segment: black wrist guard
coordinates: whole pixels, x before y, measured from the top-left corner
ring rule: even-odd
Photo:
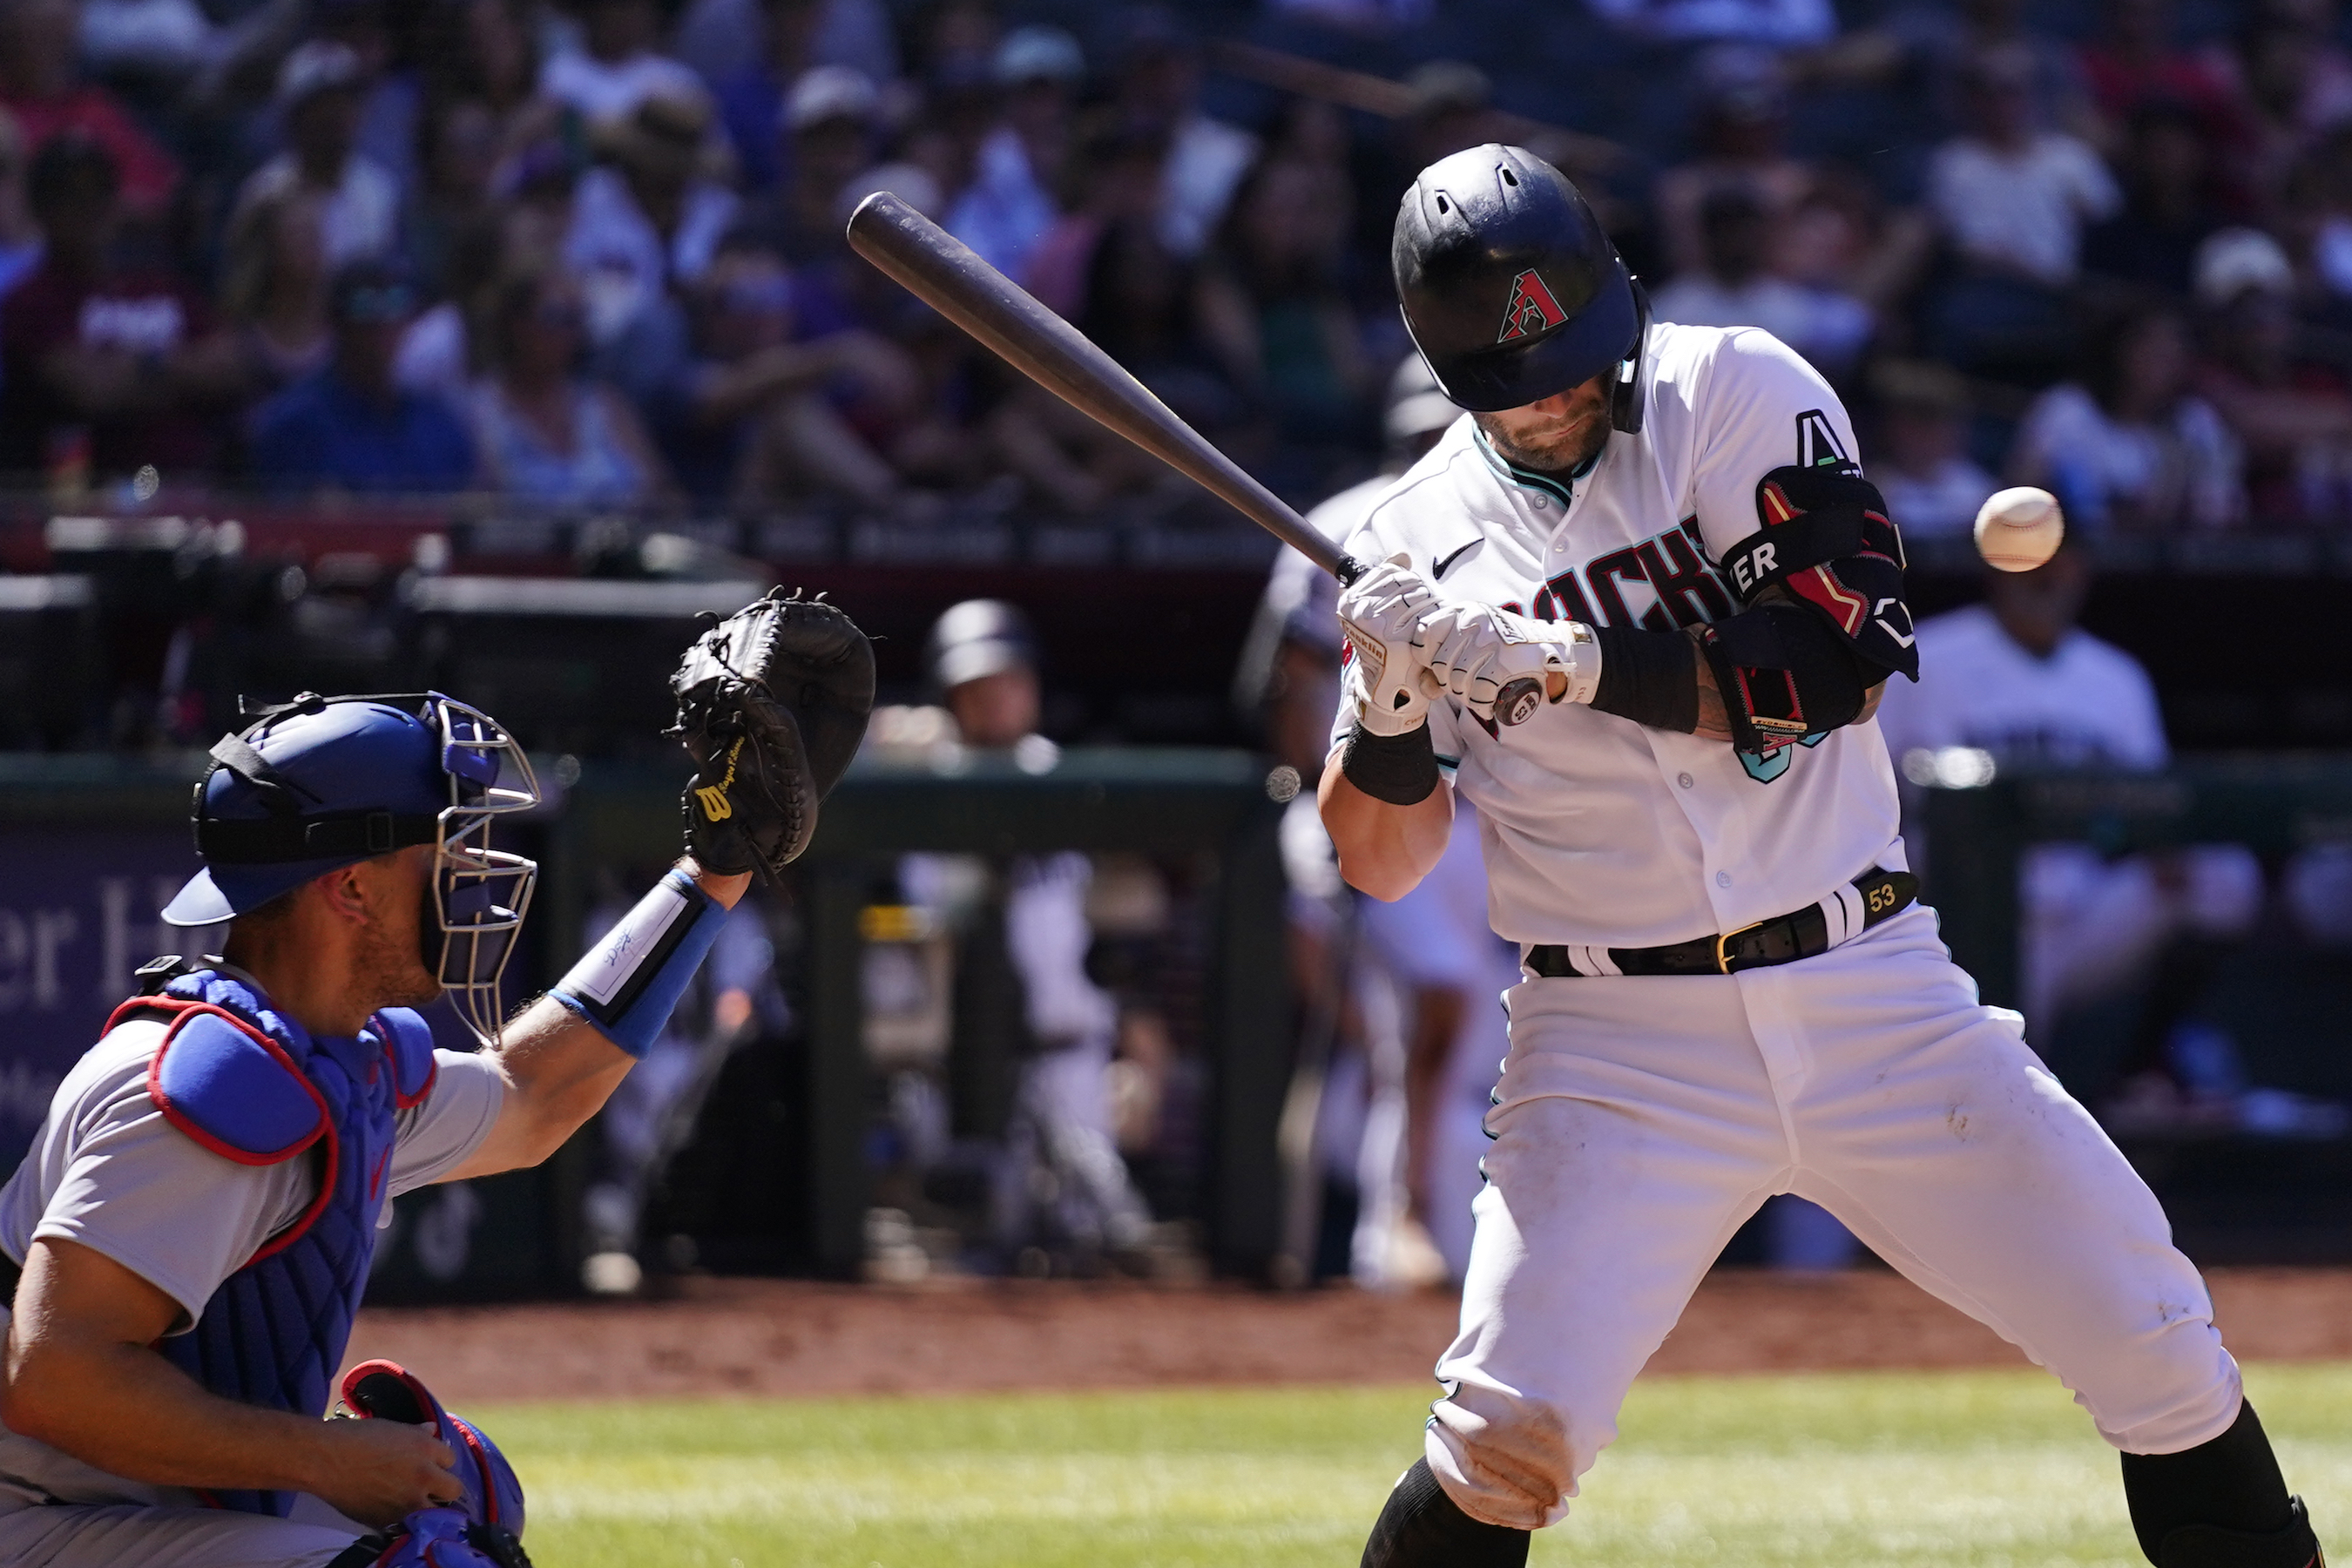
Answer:
[[[1687,733],[1697,727],[1698,707],[1695,647],[1684,631],[1660,632],[1633,627],[1601,626],[1593,630],[1602,655],[1601,677],[1589,706],[1652,728]]]
[[[1435,791],[1441,777],[1428,725],[1424,723],[1404,734],[1392,737],[1375,736],[1358,724],[1347,741],[1341,759],[1341,772],[1358,789],[1376,799],[1402,807],[1417,805]]]

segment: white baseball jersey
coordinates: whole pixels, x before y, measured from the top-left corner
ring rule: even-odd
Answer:
[[[1545,705],[1525,724],[1490,733],[1458,702],[1432,703],[1433,744],[1458,790],[1481,814],[1494,929],[1515,942],[1648,947],[1738,929],[1818,901],[1870,868],[1903,868],[1895,778],[1874,721],[1849,726],[1763,758],[1574,704]],[[1445,599],[1505,605],[1543,618],[1664,630],[1730,616],[1738,605],[1715,563],[1759,527],[1756,486],[1774,468],[1848,460],[1857,449],[1846,413],[1825,380],[1766,331],[1657,324],[1649,329],[1643,431],[1612,434],[1592,468],[1573,481],[1516,468],[1499,458],[1465,416],[1389,491],[1346,545],[1367,563],[1404,553]],[[1343,702],[1334,745],[1354,724]]]

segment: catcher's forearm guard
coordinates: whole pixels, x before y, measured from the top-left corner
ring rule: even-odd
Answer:
[[[1756,488],[1760,529],[1725,552],[1722,567],[1744,609],[1702,632],[1703,647],[1725,705],[1736,749],[1759,754],[1853,721],[1864,708],[1868,688],[1898,672],[1916,679],[1917,661],[1912,621],[1903,596],[1904,559],[1900,537],[1875,487],[1849,464],[1828,467],[1782,467],[1767,473]],[[1775,585],[1795,602],[1758,602]]]
[[[727,911],[681,870],[672,869],[552,988],[549,994],[586,1019],[617,1047],[641,1059],[656,1040],[723,927]]]

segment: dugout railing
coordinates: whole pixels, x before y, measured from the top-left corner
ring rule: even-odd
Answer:
[[[2352,759],[2312,755],[2242,755],[2183,758],[2165,773],[2037,773],[1999,770],[1979,753],[1939,760],[1947,780],[1925,786],[1923,816],[1930,850],[1926,892],[1941,914],[1944,938],[1990,1004],[2015,1006],[2019,992],[2020,867],[2026,847],[2036,842],[2081,842],[2111,856],[2202,843],[2235,843],[2273,860],[2317,845],[2352,842]]]
[[[1221,506],[1126,507],[1079,518],[1043,514],[1006,502],[915,522],[817,512],[696,517],[537,513],[489,497],[311,501],[165,493],[142,503],[110,494],[63,509],[37,495],[0,492],[0,746],[58,751],[142,743],[155,734],[206,744],[241,691],[288,695],[303,688],[461,689],[548,749],[598,755],[650,755],[649,711],[667,721],[665,675],[691,630],[690,611],[777,582],[826,590],[874,635],[885,701],[919,700],[925,632],[941,610],[966,597],[1005,597],[1034,621],[1055,731],[1159,744],[1246,744],[1226,694],[1274,546],[1264,533]],[[2332,533],[2221,532],[2090,540],[2096,570],[2082,624],[2158,669],[2167,732],[2184,752],[2275,746],[2352,748],[2352,696],[2336,679],[2336,606],[2352,573],[2352,540]],[[1965,534],[1909,539],[1909,600],[1921,618],[1979,598],[1984,569]],[[2186,669],[2174,656],[2173,627],[2184,623],[2263,626],[2264,638],[2221,639]]]
[[[2307,932],[2284,910],[2285,870],[2304,852],[2352,844],[2352,759],[2326,754],[2190,755],[2160,774],[1998,771],[1981,752],[1907,758],[1913,773],[1935,779],[1922,792],[1927,898],[1937,910],[1945,941],[1990,1005],[2018,1006],[2021,993],[2021,875],[2029,846],[2057,841],[2088,845],[2110,858],[2206,844],[2243,845],[2263,863],[2265,910],[2203,988],[2192,1016],[2231,1036],[2254,1082],[2278,1083],[2324,1100],[2352,1101],[2352,951]],[[2181,1245],[2202,1263],[2352,1262],[2352,1140],[2321,1131],[2293,1135],[2220,1125],[2126,1130],[2117,1140],[2165,1203]],[[2032,1021],[2029,1037],[2078,1097],[2093,1102],[2111,1085],[2113,1061],[2087,1060],[2067,1035],[2096,1034],[2100,1018]],[[2125,999],[2123,1027],[2138,1003]]]

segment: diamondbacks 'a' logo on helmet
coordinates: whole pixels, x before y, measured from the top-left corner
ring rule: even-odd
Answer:
[[[1496,342],[1501,342],[1533,336],[1563,324],[1568,317],[1537,271],[1531,268],[1517,273]]]

